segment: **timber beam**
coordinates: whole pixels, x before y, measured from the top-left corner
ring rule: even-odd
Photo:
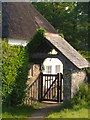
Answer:
[[[40,53],[34,53],[30,55],[30,58],[32,59],[36,59],[43,58],[41,59],[46,58],[58,58],[59,55],[57,54],[52,54]]]

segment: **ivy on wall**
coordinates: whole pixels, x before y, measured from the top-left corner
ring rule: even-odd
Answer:
[[[3,53],[2,64],[3,62],[2,67],[2,99],[4,104],[11,106],[15,105],[20,104],[22,103],[25,96],[26,85],[28,69],[28,55],[27,48],[22,46],[12,46],[8,45],[8,43],[4,40],[2,43],[2,49]]]
[[[35,35],[34,35],[32,39],[28,44],[27,46],[28,50],[31,54],[32,51],[33,53],[36,52],[38,47],[42,44],[43,45],[45,41],[44,42],[45,38],[44,37],[45,29],[41,28],[37,29],[37,31]]]

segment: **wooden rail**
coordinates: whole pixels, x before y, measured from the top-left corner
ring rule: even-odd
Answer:
[[[27,96],[25,102],[27,104],[31,104],[36,101],[38,100],[38,83],[40,75],[39,73],[39,75],[33,83],[32,81],[32,83],[29,87],[28,85],[27,92]]]

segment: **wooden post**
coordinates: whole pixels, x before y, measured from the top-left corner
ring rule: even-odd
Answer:
[[[40,73],[38,81],[38,99],[40,102],[41,96],[41,73]]]
[[[59,102],[59,72],[57,75],[57,102]]]
[[[43,97],[43,73],[41,71],[41,101]]]
[[[41,72],[39,77],[38,84],[38,100],[41,101],[42,101],[43,93],[43,73]]]
[[[60,102],[62,102],[62,83],[63,75],[64,74],[60,73]]]

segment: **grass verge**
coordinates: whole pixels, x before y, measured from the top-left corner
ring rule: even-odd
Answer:
[[[28,106],[22,105],[24,106],[11,107],[7,107],[3,106],[2,113],[2,118],[27,118],[31,116],[31,115],[35,110],[36,109],[32,106]]]
[[[86,108],[76,109],[78,110],[72,109],[67,109],[69,108],[65,109],[63,108],[62,110],[58,110],[54,111],[53,112],[49,114],[47,118],[88,118],[88,109]]]
[[[30,118],[32,113],[36,111],[41,105],[42,107],[42,103],[38,102],[33,102],[32,105],[28,106],[29,105],[25,105],[14,107],[9,107],[3,106],[2,109],[2,116],[3,120],[5,119],[3,118],[8,118],[8,119],[12,118],[16,119],[14,118],[20,118],[18,119],[22,118],[20,119],[23,120],[23,118]]]
[[[85,102],[84,100],[81,100],[81,102],[77,104],[73,104],[72,100],[70,100],[63,103],[63,104],[54,110],[51,111],[46,118],[89,118],[89,114],[90,106],[89,102]]]

